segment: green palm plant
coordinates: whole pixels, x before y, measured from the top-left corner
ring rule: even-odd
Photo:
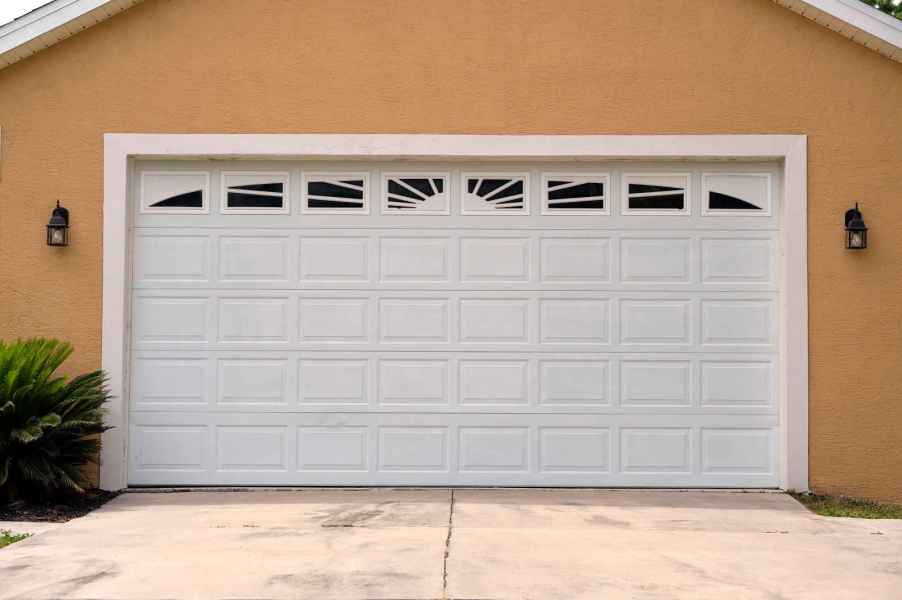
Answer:
[[[30,339],[6,343],[0,340],[0,495],[9,498],[47,496],[68,492],[83,492],[87,483],[83,467],[98,460],[99,434],[108,429],[103,424],[104,403],[110,398],[103,372],[98,370],[69,379],[54,374],[73,351],[71,345],[52,339]]]

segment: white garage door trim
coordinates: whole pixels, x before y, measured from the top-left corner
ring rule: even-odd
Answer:
[[[410,160],[454,160],[559,161],[642,159],[702,159],[779,160],[784,167],[784,196],[781,235],[781,275],[779,400],[781,429],[780,452],[780,487],[805,491],[808,487],[808,424],[807,287],[807,206],[806,137],[774,135],[752,136],[473,136],[427,135],[251,135],[109,134],[105,135],[103,310],[103,367],[110,375],[110,387],[116,398],[108,412],[108,424],[114,428],[104,434],[100,485],[105,489],[119,489],[127,486],[128,400],[127,376],[131,278],[130,219],[128,185],[132,158],[196,158]]]

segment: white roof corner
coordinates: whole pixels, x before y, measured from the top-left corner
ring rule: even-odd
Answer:
[[[143,0],[53,0],[39,8],[9,23],[0,26],[0,69],[8,66],[133,6]],[[867,6],[858,0],[772,0],[898,62],[902,62],[902,21]]]
[[[772,0],[840,34],[880,53],[897,62],[902,62],[902,21],[867,5],[859,0]]]
[[[8,23],[0,25],[0,69],[4,68],[79,32],[105,20],[137,4],[143,0],[52,0],[40,7]]]

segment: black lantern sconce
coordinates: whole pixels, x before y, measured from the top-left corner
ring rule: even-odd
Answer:
[[[862,214],[858,207],[858,203],[856,203],[854,208],[846,211],[845,216],[846,248],[854,250],[861,250],[867,248],[867,228],[863,220]]]
[[[52,246],[69,246],[69,210],[61,206],[58,200],[57,204],[47,225],[47,245]]]

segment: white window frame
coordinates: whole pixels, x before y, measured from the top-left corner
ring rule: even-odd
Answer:
[[[129,187],[136,158],[212,158],[293,160],[297,159],[358,160],[534,161],[639,160],[717,160],[778,161],[783,167],[783,200],[780,204],[781,222],[779,389],[780,437],[780,488],[801,491],[808,491],[808,306],[807,231],[807,136],[798,135],[504,135],[277,134],[105,134],[104,139],[104,177],[102,313],[102,368],[106,371],[113,400],[108,406],[104,422],[112,428],[102,435],[100,482],[102,489],[115,490],[127,487],[129,381],[128,377],[131,272],[130,229],[133,212]]]
[[[210,214],[210,183],[211,177],[209,171],[167,170],[142,171],[139,186],[139,209],[142,214],[196,215]],[[145,179],[150,176],[172,176],[175,175],[182,176],[187,175],[204,177],[204,183],[202,189],[202,206],[198,208],[176,207],[156,207],[148,206],[145,197]]]
[[[541,214],[549,216],[563,215],[583,215],[606,216],[611,215],[611,207],[614,195],[612,191],[611,183],[612,179],[610,173],[576,172],[543,172],[541,176]],[[551,209],[549,206],[548,181],[558,178],[586,180],[582,182],[602,181],[604,185],[604,208],[600,210],[572,208]]]
[[[291,196],[290,175],[289,171],[242,171],[222,171],[220,177],[220,187],[221,199],[220,210],[222,214],[242,215],[265,214],[291,214]],[[283,183],[282,208],[232,208],[228,206],[228,191],[229,187],[228,176],[235,176],[264,177],[270,179],[277,179],[277,183]],[[259,194],[263,196],[276,196],[273,194]]]
[[[750,172],[704,172],[701,176],[701,197],[700,201],[701,215],[706,217],[717,216],[767,217],[772,216],[773,208],[773,178],[770,173]],[[766,206],[760,210],[710,209],[708,194],[710,190],[708,180],[712,177],[731,177],[729,176],[756,177],[765,179],[766,185]]]
[[[483,216],[523,216],[530,215],[530,204],[529,200],[530,184],[530,173],[521,171],[470,171],[461,173],[459,178],[460,192],[460,215]],[[500,178],[523,178],[523,209],[517,211],[509,210],[467,210],[465,198],[468,194],[467,180],[471,178]]]
[[[692,190],[692,173],[680,172],[625,172],[620,176],[621,200],[620,214],[634,216],[680,216],[684,217],[692,215],[692,205],[693,201]],[[630,209],[629,204],[629,179],[641,177],[683,177],[686,182],[684,194],[684,208],[680,210],[646,209]]]
[[[352,214],[369,215],[371,202],[370,172],[329,170],[327,171],[302,171],[301,178],[300,212],[304,214]],[[341,208],[337,207],[323,208],[308,208],[308,202],[307,185],[311,180],[316,181],[323,179],[331,180],[340,179],[359,179],[363,181],[363,208]]]
[[[413,171],[387,171],[382,173],[380,201],[381,214],[386,215],[409,216],[436,215],[451,215],[451,176],[449,172]],[[404,178],[420,178],[433,179],[440,178],[444,181],[442,194],[445,199],[445,206],[443,210],[418,210],[414,211],[394,210],[388,208],[388,183],[390,179],[402,179]]]

